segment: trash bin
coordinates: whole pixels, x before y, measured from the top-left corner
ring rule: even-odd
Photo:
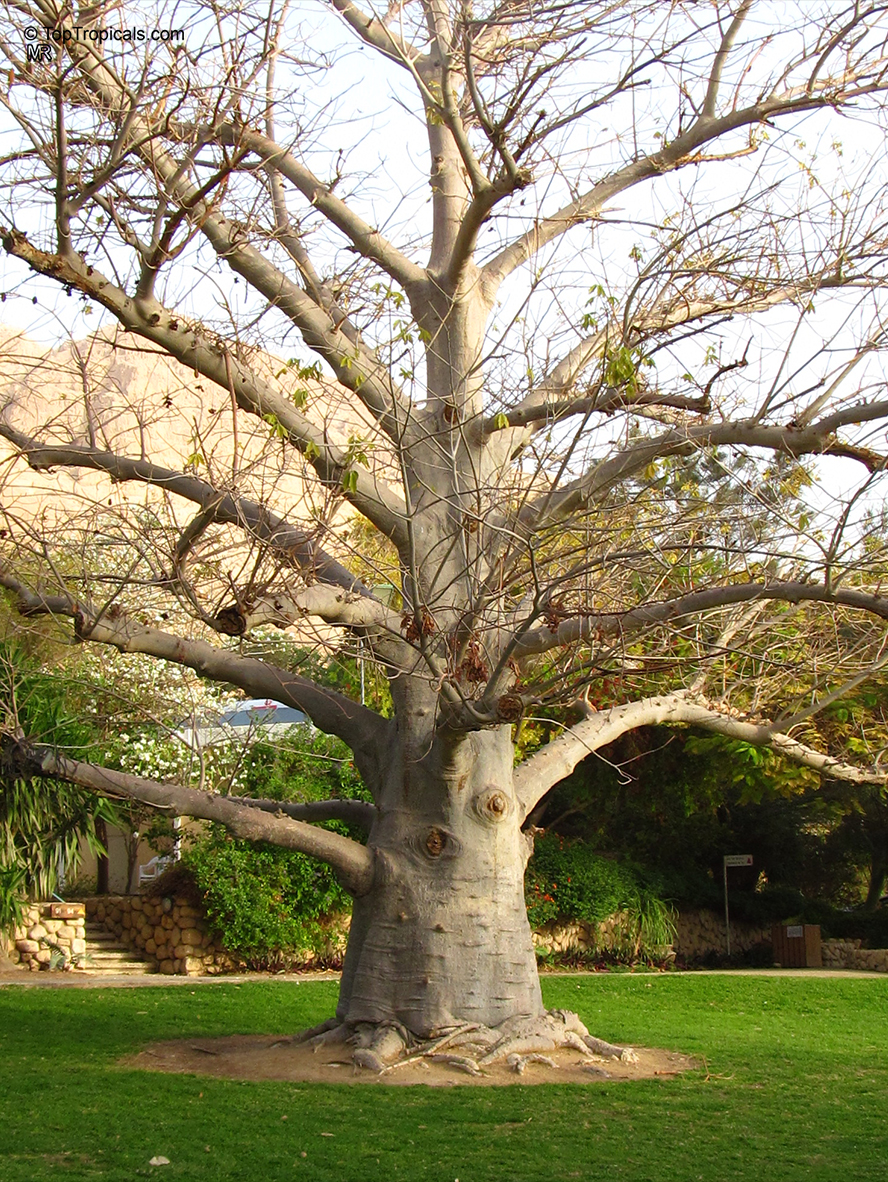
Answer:
[[[794,925],[774,924],[772,930],[773,957],[775,965],[783,967],[822,967],[821,940],[820,926],[803,924]]]

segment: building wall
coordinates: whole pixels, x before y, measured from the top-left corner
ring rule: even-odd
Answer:
[[[126,836],[123,830],[110,824],[107,829],[109,864],[109,892],[113,894],[128,894]],[[80,849],[81,861],[75,880],[95,881],[97,877],[97,857],[82,840]],[[138,892],[138,868],[148,863],[158,852],[146,841],[140,839],[137,862],[133,874],[132,891]]]

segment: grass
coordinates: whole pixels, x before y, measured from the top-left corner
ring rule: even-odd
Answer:
[[[632,1083],[502,1089],[395,1089],[243,1082],[141,1073],[118,1065],[119,1058],[156,1039],[288,1031],[320,1021],[335,1007],[336,983],[262,983],[94,990],[0,989],[0,1177],[5,1182],[120,1180],[156,1176],[167,1182],[182,1180],[373,1182],[535,1182],[600,1178],[630,1182],[838,1182],[883,1179],[888,1161],[888,980],[688,975],[553,977],[543,983],[548,1005],[577,1009],[596,1035],[705,1055],[706,1068],[682,1077]],[[163,1169],[148,1164],[156,1154],[171,1159]]]

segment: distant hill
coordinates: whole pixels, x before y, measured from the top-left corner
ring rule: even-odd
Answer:
[[[217,487],[233,488],[284,513],[296,503],[303,517],[307,490],[302,478],[302,461],[291,447],[284,447],[267,424],[240,413],[237,420],[238,465],[235,475],[231,407],[227,393],[133,337],[113,330],[47,350],[15,332],[0,328],[0,420],[47,442],[85,444],[209,477]],[[69,522],[120,503],[156,505],[164,500],[162,492],[131,484],[113,486],[106,476],[85,470],[63,469],[35,472],[13,457],[13,448],[0,437],[0,506],[27,521]],[[305,413],[326,427],[331,439],[346,444],[355,433],[367,437],[373,429],[358,420],[335,391],[317,382],[298,382],[285,373],[275,379],[278,386],[311,387]],[[251,361],[274,379],[284,364],[260,355]],[[330,506],[314,502],[309,509],[316,517]]]
[[[265,506],[298,525],[312,524],[325,550],[341,553],[350,515],[337,489],[304,479],[304,461],[294,448],[277,437],[272,424],[239,412],[236,433],[232,431],[232,407],[228,393],[125,333],[111,330],[47,349],[16,333],[0,327],[0,422],[47,444],[84,445],[153,463],[177,472],[186,471],[224,492],[233,492]],[[152,531],[150,550],[171,569],[177,543],[199,506],[160,487],[132,481],[117,484],[101,471],[62,466],[34,471],[0,435],[0,549],[13,554],[18,566],[47,572],[42,540],[49,539],[51,552],[63,555],[67,575],[77,568],[80,547],[92,551],[83,571],[96,570],[96,546],[107,556],[97,564],[109,585],[120,563],[131,563],[140,538]],[[232,596],[232,586],[276,578],[279,559],[262,556],[243,531],[230,525],[213,525],[202,531],[188,558],[199,565],[203,609],[213,614]],[[372,439],[373,428],[358,419],[333,386],[293,379],[284,363],[260,354],[250,360],[281,389],[308,389],[304,412],[323,428],[331,441],[347,446],[350,438]],[[313,640],[329,641],[331,630],[323,626],[311,630]],[[381,463],[385,452],[367,445],[372,463]]]

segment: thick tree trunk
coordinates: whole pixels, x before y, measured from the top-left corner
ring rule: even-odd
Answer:
[[[412,759],[407,742],[394,752],[377,822],[368,840],[377,864],[372,890],[356,900],[337,1016],[346,1022],[397,1023],[423,1038],[465,1022],[494,1027],[517,1015],[536,1016],[543,1013],[536,963],[524,901],[523,878],[531,843],[520,830],[520,813],[512,786],[512,747],[509,727],[462,738],[446,751],[436,739],[426,754]]]

